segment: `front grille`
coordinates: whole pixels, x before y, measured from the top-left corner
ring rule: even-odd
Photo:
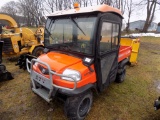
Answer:
[[[39,69],[40,70],[42,74],[47,75],[49,75],[49,70],[48,69],[43,67],[44,66],[38,65]]]
[[[9,52],[14,52],[11,40],[11,38],[3,38],[0,40],[4,42],[3,47],[3,52],[7,54]]]

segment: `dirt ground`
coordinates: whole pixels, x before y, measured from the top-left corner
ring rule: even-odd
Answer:
[[[154,111],[153,104],[155,99],[157,99],[160,94],[160,90],[157,88],[160,83],[160,38],[144,37],[141,40],[141,44],[139,53],[138,64],[137,66],[127,68],[127,73],[126,80],[121,84],[114,83],[109,86],[106,90],[98,95],[94,95],[94,100],[92,108],[87,117],[86,120],[160,120],[160,111]],[[0,120],[26,120],[30,119],[39,120],[63,120],[67,119],[64,114],[63,109],[63,103],[58,100],[54,100],[51,105],[46,102],[38,96],[33,93],[30,88],[30,77],[27,71],[20,70],[18,67],[14,66],[15,62],[3,61],[9,71],[13,74],[15,80],[7,81],[0,81]]]

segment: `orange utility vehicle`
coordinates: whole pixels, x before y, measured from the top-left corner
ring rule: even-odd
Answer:
[[[90,110],[92,104],[93,98],[93,93],[98,93],[102,91],[112,82],[123,82],[125,76],[126,70],[125,66],[129,62],[129,58],[132,52],[132,46],[120,46],[121,28],[123,18],[121,12],[117,9],[111,7],[107,5],[103,4],[103,5],[91,7],[84,8],[80,8],[76,5],[74,9],[56,12],[48,16],[48,19],[45,26],[44,43],[45,48],[44,50],[44,54],[40,55],[37,59],[27,60],[27,68],[30,73],[31,79],[31,87],[33,92],[37,94],[49,103],[54,97],[59,97],[65,101],[65,112],[68,118],[77,120],[84,119],[87,114]]]

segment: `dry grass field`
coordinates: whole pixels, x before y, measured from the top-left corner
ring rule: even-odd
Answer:
[[[154,111],[153,105],[154,101],[160,94],[160,90],[157,89],[157,87],[160,83],[160,38],[146,37],[141,37],[141,44],[140,48],[138,61],[138,65],[133,67],[128,67],[127,70],[126,80],[121,84],[114,83],[109,86],[106,90],[98,95],[94,95],[94,100],[92,108],[87,117],[86,120],[160,120],[160,111]],[[9,71],[13,74],[15,80],[7,81],[0,81],[0,120],[29,120],[33,119],[38,120],[63,120],[67,119],[63,112],[63,104],[60,100],[55,99],[52,104],[49,104],[39,97],[32,92],[30,88],[30,77],[27,71],[19,70],[18,67],[14,66],[15,62],[9,62],[4,59],[4,63]]]

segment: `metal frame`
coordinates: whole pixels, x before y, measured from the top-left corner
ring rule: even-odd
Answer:
[[[27,58],[26,61],[27,64],[26,64],[28,72],[30,73],[32,84],[33,82],[33,86],[32,90],[35,92],[36,87],[35,84],[35,80],[32,78],[33,74],[38,74],[46,79],[50,81],[51,88],[50,86],[49,91],[50,89],[49,94],[48,98],[51,98],[52,93],[54,89],[54,87],[57,88],[66,90],[73,91],[77,88],[77,83],[76,79],[70,76],[65,75],[54,72],[53,72],[48,64],[37,59],[32,59],[30,62]],[[74,88],[69,88],[58,86],[53,83],[52,75],[54,75],[62,77],[67,77],[73,79],[74,84]],[[49,79],[38,73],[34,71],[33,70],[33,65],[36,61],[37,62],[46,66],[49,72],[49,77],[50,75]],[[30,70],[29,67],[29,63],[30,65]],[[43,97],[45,100],[47,99]],[[65,80],[68,81],[70,80]],[[42,96],[41,94],[40,96]]]

